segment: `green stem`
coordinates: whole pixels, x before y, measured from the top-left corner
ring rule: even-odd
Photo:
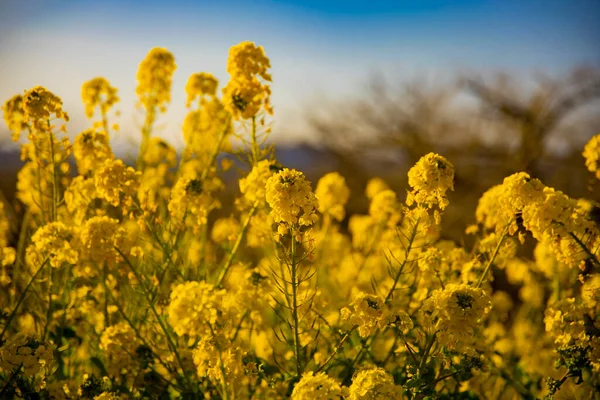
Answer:
[[[10,386],[20,370],[21,370],[23,364],[21,363],[12,373],[6,384],[5,384],[0,392],[0,397],[3,397],[7,390]]]
[[[100,107],[102,119],[102,122],[104,130],[107,136],[109,135],[109,131],[108,122],[105,110],[103,109],[102,104]]]
[[[3,336],[6,331],[10,325],[17,311],[24,299],[29,289],[39,274],[43,269],[48,261],[48,257],[46,259],[32,277],[23,291],[15,307],[8,317],[5,325],[0,335],[0,341],[2,341]]]
[[[387,295],[384,302],[386,304],[388,303],[392,296],[398,283],[400,277],[409,259],[410,252],[411,252],[414,241],[417,235],[417,231],[420,219],[416,219],[413,229],[406,248],[406,253],[403,261],[396,274],[394,278],[394,282]]]
[[[115,250],[121,255],[141,286],[144,293],[144,296],[161,329],[165,335],[169,344],[169,346],[174,354],[181,368],[189,388],[193,390],[194,388],[190,380],[176,345],[173,340],[164,322],[156,310],[155,306],[151,300],[151,296],[146,287],[142,278],[126,256],[115,246]]]
[[[299,329],[299,324],[297,299],[298,285],[297,272],[296,249],[297,245],[295,235],[295,230],[293,228],[291,238],[291,263],[290,267],[292,292],[292,313],[294,337],[294,345],[296,360],[296,368],[298,377],[301,375],[302,371],[300,348]]]
[[[475,288],[479,288],[483,282],[490,270],[492,265],[493,264],[502,245],[507,236],[508,230],[510,226],[510,225],[511,224],[507,225],[495,249],[482,274],[475,287]]]
[[[28,227],[32,216],[31,212],[28,208],[24,215],[22,222],[20,231],[16,251],[16,261],[13,268],[13,276],[20,276],[20,269],[24,266],[23,257],[25,249],[25,244],[27,239]],[[11,299],[12,301],[12,294]]]
[[[221,286],[221,285],[226,277],[229,270],[231,266],[237,252],[240,246],[251,219],[253,215],[257,208],[257,204],[255,204],[250,210],[236,241],[223,267],[217,280],[216,286]]]
[[[145,122],[142,128],[142,139],[140,147],[140,151],[136,165],[138,170],[142,172],[145,166],[143,159],[145,153],[149,144],[149,141],[151,137],[152,127],[156,118],[156,108],[154,105],[149,111],[146,116]]]
[[[252,157],[252,164],[255,165],[258,163],[259,159],[259,146],[257,142],[256,133],[256,116],[253,116],[252,119],[251,145]]]
[[[116,307],[120,314],[123,318],[133,330],[140,341],[149,348],[152,349],[150,345],[141,334],[138,329],[133,323],[129,317],[127,316],[119,302],[114,298],[107,285],[104,281],[104,286],[106,293],[108,293],[109,298]],[[158,352],[153,352],[154,356],[156,357],[159,362],[167,371],[171,372],[169,366],[163,361]]]
[[[56,166],[55,159],[54,142],[52,132],[48,135],[50,142],[51,153],[52,173],[53,180],[52,197],[52,207],[51,220],[56,222],[57,218],[58,192],[58,186]]]
[[[40,199],[39,207],[41,216],[43,221],[45,221],[44,202],[44,198],[41,181],[42,173],[40,154],[36,141],[32,140],[34,145],[36,157],[37,173],[36,179],[37,181],[38,191]],[[32,134],[31,132],[30,130],[30,134]]]
[[[342,338],[336,346],[333,351],[325,361],[315,372],[315,374],[321,372],[329,362],[330,362],[343,346],[351,334],[357,327],[358,326],[353,326]]]
[[[46,320],[42,337],[42,341],[44,341],[48,332],[48,331],[52,317],[52,299],[53,273],[53,269],[52,264],[48,263],[48,306],[46,314]]]
[[[434,343],[436,334],[434,333],[431,337],[427,339],[426,346],[424,352],[423,357],[422,357],[418,367],[418,375],[421,376],[423,368],[424,368],[429,355],[430,350]]]
[[[573,232],[569,232],[569,234],[588,256],[592,261],[592,262],[598,266],[600,266],[600,262],[596,256],[590,250]]]

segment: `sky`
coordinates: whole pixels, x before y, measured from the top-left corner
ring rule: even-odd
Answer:
[[[157,132],[177,145],[181,145],[181,125],[186,112],[184,86],[190,74],[203,71],[212,72],[224,86],[229,78],[226,72],[227,54],[232,45],[248,40],[264,47],[272,65],[274,117],[274,139],[284,141],[310,140],[303,122],[308,110],[330,100],[360,95],[371,75],[380,74],[394,82],[424,74],[442,79],[461,73],[485,73],[503,71],[525,75],[537,70],[559,75],[580,64],[600,66],[600,0],[482,0],[444,1],[440,0],[352,1],[272,1],[262,0],[226,1],[0,0],[0,101],[37,85],[43,85],[61,97],[72,118],[68,128],[73,135],[87,127],[80,98],[81,83],[97,76],[103,76],[119,89],[121,117],[116,121],[129,133],[143,120],[135,107],[135,76],[138,64],[153,46],[165,47],[174,53],[178,65],[173,84],[173,101]],[[0,130],[0,144],[7,134],[3,125]]]

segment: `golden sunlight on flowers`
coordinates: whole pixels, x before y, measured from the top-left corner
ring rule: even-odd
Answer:
[[[597,136],[592,137],[588,143],[584,147],[583,156],[585,159],[585,164],[587,168],[590,172],[595,173],[596,178],[600,180],[600,135],[595,135]]]
[[[49,129],[49,122],[52,117],[68,121],[69,119],[68,114],[62,110],[62,100],[42,86],[37,86],[27,91],[26,90],[23,100],[23,108],[25,112],[25,117],[37,131],[43,131]]]
[[[323,373],[313,374],[312,371],[304,374],[300,380],[295,386],[290,399],[297,400],[307,400],[311,399],[318,400],[335,400],[342,399],[346,391],[338,382]]]
[[[216,96],[218,81],[212,74],[204,72],[199,73],[195,73],[190,76],[186,84],[185,89],[187,95],[186,106],[190,107],[192,102],[196,100],[196,98],[200,98],[200,103],[202,103],[205,97],[211,98]]]
[[[19,140],[21,133],[29,128],[27,117],[26,119],[23,103],[23,96],[19,95],[15,95],[4,103],[2,109],[4,120],[8,128],[12,133],[12,140],[17,141]]]
[[[177,68],[173,54],[166,49],[155,47],[147,54],[145,59],[140,63],[137,73],[137,78],[138,84],[136,90],[141,105],[149,112],[157,107],[163,112],[171,100],[172,75]]]
[[[175,58],[167,49],[153,48],[139,65],[137,93],[143,116],[135,159],[114,157],[118,150],[109,130],[108,116],[118,100],[117,89],[102,77],[85,82],[80,93],[91,126],[78,134],[65,131],[68,118],[61,99],[40,85],[3,103],[4,120],[15,141],[19,142],[23,166],[17,174],[13,197],[0,194],[0,399],[200,399],[241,400],[528,399],[589,399],[600,388],[600,206],[593,196],[581,198],[544,184],[533,171],[514,173],[483,188],[466,234],[456,215],[462,211],[449,196],[465,160],[458,159],[457,167],[435,152],[424,155],[405,174],[389,173],[362,183],[333,171],[315,179],[315,189],[302,171],[286,167],[269,141],[271,106],[271,66],[263,48],[247,41],[231,47],[226,67],[231,79],[222,91],[215,76],[208,72],[192,73],[185,86],[187,113],[181,123],[180,140],[161,139],[159,118],[171,100]],[[584,146],[585,166],[598,177],[600,139],[597,135]],[[456,192],[461,203],[464,187],[459,179]]]
[[[285,235],[291,230],[296,230],[302,227],[307,227],[313,225],[318,219],[316,212],[318,205],[317,199],[311,189],[310,184],[305,178],[303,173],[285,168],[268,179],[266,185],[266,199],[271,208],[271,212],[274,222],[278,224],[277,230],[279,235]]]
[[[348,200],[350,195],[350,192],[343,177],[338,172],[332,172],[322,177],[318,182],[315,194],[319,202],[319,212],[325,215],[329,215],[338,221],[344,220],[345,212],[344,207]]]
[[[454,190],[454,166],[447,160],[443,157],[433,153],[429,154],[421,158],[413,168],[408,172],[409,184],[413,189],[406,201],[408,205],[415,203],[425,205],[430,208],[434,205],[438,205],[442,210],[448,205],[448,201],[445,196],[448,190]]]
[[[375,367],[360,370],[352,379],[352,384],[349,388],[349,395],[348,399],[353,400],[382,400],[394,398],[398,393],[399,389],[395,386],[393,377],[388,374],[383,368]]]
[[[269,84],[272,80],[271,75],[267,72],[271,66],[262,46],[257,47],[254,43],[246,41],[234,46],[230,49],[227,67],[227,71],[231,78],[227,85],[223,90],[223,99],[226,109],[237,119],[248,119],[254,117],[262,109],[269,114],[273,113],[270,101],[271,89]]]
[[[111,86],[109,82],[104,77],[98,77],[84,83],[81,90],[81,95],[85,108],[85,113],[88,118],[93,118],[95,111],[98,107],[101,115],[104,117],[111,107],[119,101],[119,97],[117,95],[117,89]]]

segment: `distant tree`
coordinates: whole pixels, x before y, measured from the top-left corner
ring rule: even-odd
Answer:
[[[554,78],[539,75],[535,87],[525,95],[523,90],[517,90],[516,81],[505,75],[500,76],[495,82],[487,83],[480,79],[467,79],[463,81],[466,88],[480,100],[481,108],[485,116],[491,117],[510,130],[517,134],[519,144],[513,161],[519,169],[537,174],[540,161],[545,154],[548,138],[559,129],[565,120],[582,108],[594,103],[596,116],[600,110],[600,105],[597,101],[600,97],[600,71],[592,68],[577,68],[564,77]],[[576,147],[580,147],[581,143],[575,143]]]

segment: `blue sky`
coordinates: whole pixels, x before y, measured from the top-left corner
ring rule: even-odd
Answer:
[[[73,119],[70,128],[73,133],[86,127],[79,98],[81,83],[102,74],[120,89],[122,117],[119,121],[126,131],[135,127],[135,74],[138,64],[152,46],[167,47],[174,53],[179,67],[174,78],[173,103],[160,131],[162,136],[180,142],[180,125],[185,113],[183,88],[189,74],[201,71],[213,72],[225,84],[228,78],[225,69],[228,50],[231,45],[248,39],[264,46],[273,66],[273,101],[276,110],[275,137],[280,139],[303,138],[302,117],[309,106],[317,107],[324,98],[337,99],[347,95],[359,95],[371,73],[381,73],[396,82],[423,74],[444,79],[464,71],[483,73],[506,71],[525,75],[537,70],[558,74],[583,63],[600,66],[600,0],[591,0],[401,1],[197,1],[0,0],[0,97],[2,101],[37,84],[44,85],[62,97]]]

